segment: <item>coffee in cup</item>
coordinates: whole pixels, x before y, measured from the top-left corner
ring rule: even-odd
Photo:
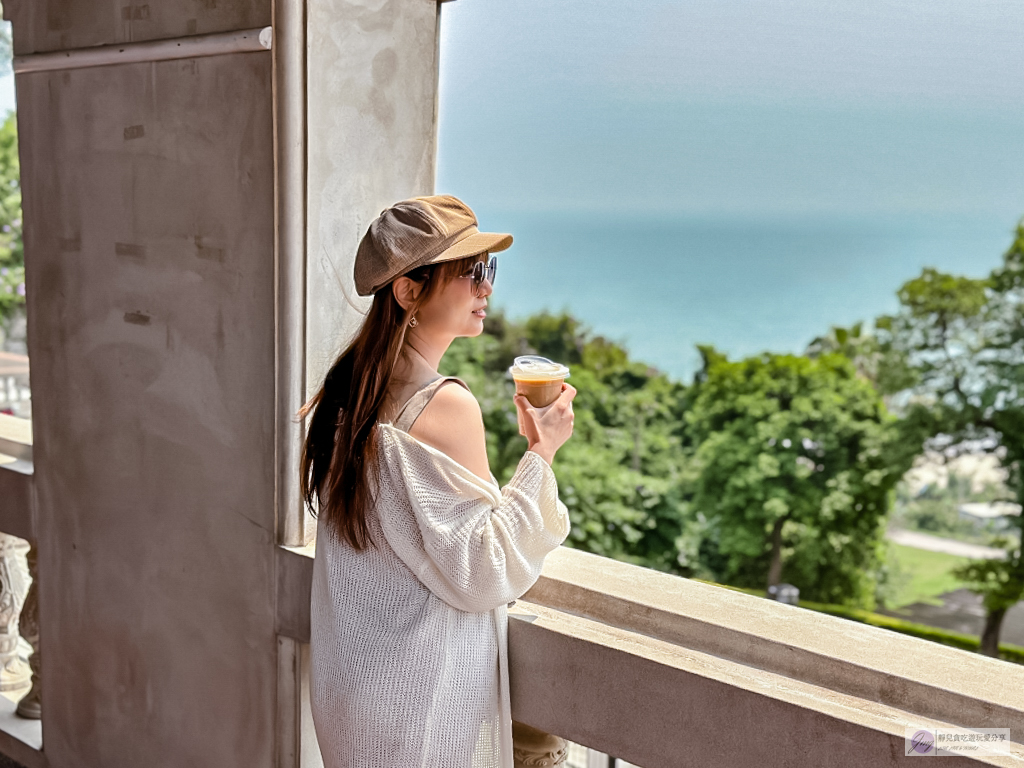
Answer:
[[[540,408],[550,405],[560,396],[564,380],[570,376],[569,368],[543,357],[530,355],[516,357],[513,365],[509,370],[514,380],[517,394],[524,396],[533,407]],[[525,434],[520,415],[519,422],[520,434]]]

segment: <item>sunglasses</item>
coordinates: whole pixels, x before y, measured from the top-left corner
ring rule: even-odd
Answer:
[[[471,272],[460,276],[462,278],[472,278],[474,282],[474,291],[479,298],[482,284],[485,278],[493,287],[496,275],[497,257],[491,256],[488,262],[480,261],[476,262]]]

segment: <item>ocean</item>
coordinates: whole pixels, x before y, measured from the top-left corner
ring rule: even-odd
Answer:
[[[757,217],[717,216],[617,215],[601,212],[543,213],[477,209],[483,230],[512,232],[516,242],[502,254],[492,304],[517,319],[542,310],[569,311],[597,333],[624,344],[634,359],[644,361],[679,379],[689,380],[700,364],[696,344],[710,344],[734,358],[770,351],[798,353],[833,325],[846,325],[897,310],[896,290],[927,266],[979,278],[998,265],[1012,240],[1016,219],[961,215]]]

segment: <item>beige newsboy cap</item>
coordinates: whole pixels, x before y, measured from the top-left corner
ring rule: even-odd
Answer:
[[[514,241],[510,234],[479,232],[477,219],[472,210],[459,199],[447,194],[413,198],[396,203],[383,211],[370,225],[359,245],[355,261],[354,273],[356,292],[362,296],[372,295],[397,277],[419,266],[467,257],[487,252],[506,250]]]

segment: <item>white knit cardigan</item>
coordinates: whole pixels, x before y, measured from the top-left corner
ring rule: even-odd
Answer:
[[[390,423],[379,424],[381,482],[367,520],[376,546],[358,551],[323,531],[317,540],[311,598],[311,707],[325,768],[513,768],[507,657],[507,604],[524,594],[538,579],[546,554],[559,546],[569,533],[569,519],[550,466],[537,453],[526,451],[509,483],[500,489],[496,481],[486,482],[442,452],[423,443]]]

